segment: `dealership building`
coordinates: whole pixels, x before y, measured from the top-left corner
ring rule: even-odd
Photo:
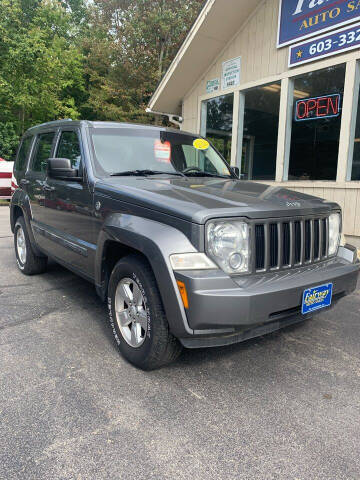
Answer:
[[[360,248],[360,115],[359,100],[360,78],[360,0],[208,0],[151,100],[150,107],[151,111],[183,116],[182,129],[201,134],[209,138],[232,165],[239,167],[242,179],[264,182],[275,188],[284,187],[335,201],[341,205],[344,215],[344,232],[348,241]]]

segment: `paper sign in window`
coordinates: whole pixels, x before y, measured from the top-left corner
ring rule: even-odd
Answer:
[[[166,163],[170,163],[171,161],[171,145],[169,141],[162,142],[159,140],[155,140],[154,145],[154,149],[155,159],[160,162]]]

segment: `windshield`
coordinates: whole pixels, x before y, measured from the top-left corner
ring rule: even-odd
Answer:
[[[148,173],[152,171],[159,173],[174,174],[181,171],[188,176],[231,176],[228,166],[222,158],[208,142],[195,136],[158,130],[119,128],[113,129],[100,128],[91,130],[91,134],[96,170],[99,175],[120,175],[121,173],[138,172]]]

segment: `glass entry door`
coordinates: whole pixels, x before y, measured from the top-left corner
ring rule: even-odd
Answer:
[[[223,156],[230,165],[231,157],[232,138],[233,116],[233,112],[234,94],[229,94],[211,99],[203,103],[201,134],[207,138]]]

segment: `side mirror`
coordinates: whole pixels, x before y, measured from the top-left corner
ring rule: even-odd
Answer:
[[[230,167],[231,172],[238,178],[240,178],[240,169],[237,167]]]
[[[78,173],[77,169],[72,168],[70,160],[65,158],[50,158],[47,162],[48,175],[52,178],[67,180],[79,180]]]

